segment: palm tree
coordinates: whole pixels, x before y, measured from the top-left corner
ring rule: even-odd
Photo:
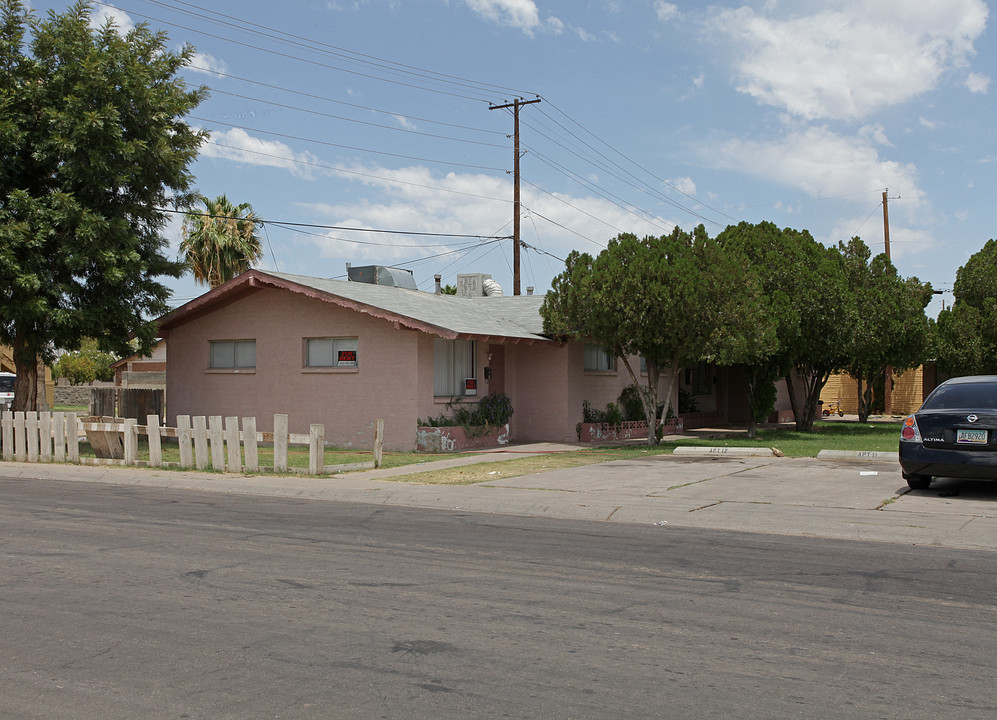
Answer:
[[[184,218],[180,250],[182,258],[193,273],[196,281],[214,288],[249,269],[263,258],[262,242],[255,230],[262,221],[254,214],[250,204],[245,202],[235,207],[224,194],[212,201],[201,195],[204,210],[189,211]]]

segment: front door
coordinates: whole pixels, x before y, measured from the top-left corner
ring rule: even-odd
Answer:
[[[489,368],[490,376],[488,383],[488,390],[489,394],[496,393],[505,393],[504,386],[505,375],[504,368],[504,345],[489,344],[488,349],[488,358],[487,367]]]

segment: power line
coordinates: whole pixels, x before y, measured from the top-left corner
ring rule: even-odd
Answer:
[[[416,161],[497,172],[506,172],[503,168],[492,167],[432,159],[358,147],[321,140],[260,129],[194,115],[188,115],[190,119],[266,135],[331,147],[387,156]]]
[[[208,87],[209,92],[227,95],[242,99],[265,103],[273,106],[328,118],[394,131],[457,142],[495,148],[507,149],[507,144],[491,143],[424,132],[407,128],[366,121],[281,103],[270,100],[243,95],[222,90],[216,88]],[[193,83],[185,83],[190,87]],[[370,149],[368,152],[377,152]],[[228,124],[219,121],[222,124]]]
[[[221,77],[259,86],[299,96],[371,112],[422,122],[487,134],[506,136],[504,132],[415,116],[395,111],[386,110],[344,101],[316,94],[270,84],[204,67],[190,65],[189,68]],[[208,88],[213,92],[229,94],[216,88]],[[269,101],[253,98],[247,98],[265,102]]]
[[[180,0],[174,0],[174,4],[189,7],[216,16],[219,20],[188,10],[184,10],[156,0],[144,0],[144,2],[193,17],[199,18],[236,28],[246,33],[273,39],[293,45],[301,45],[310,51],[319,51],[351,61],[385,69],[394,72],[400,72],[440,82],[447,82],[476,89],[505,92],[516,94],[522,92],[511,88],[430,70],[409,64],[389,60],[380,57],[351,50],[264,25],[254,23]],[[279,36],[291,39],[296,42],[285,41]]]
[[[437,237],[468,238],[483,240],[496,240],[511,239],[511,236],[490,236],[461,233],[443,233],[435,232],[395,230],[321,224],[295,222],[278,220],[255,218],[253,223],[263,225],[269,224],[289,228],[309,228],[330,230],[364,232],[386,234]],[[228,219],[231,216],[180,210],[168,208],[157,208],[157,211],[188,216]]]
[[[349,170],[344,168],[266,153],[246,149],[213,141],[205,141],[210,145],[233,150],[243,153],[276,159],[296,164],[323,169],[338,173],[358,176],[378,180],[391,184],[415,187],[480,199],[506,203],[511,202],[504,198],[498,198],[456,190],[406,181],[354,170]]]

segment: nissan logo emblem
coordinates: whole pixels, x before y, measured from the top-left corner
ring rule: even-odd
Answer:
[[[978,418],[979,417],[975,414],[971,414],[967,416],[967,418],[968,422],[973,423],[977,422]]]

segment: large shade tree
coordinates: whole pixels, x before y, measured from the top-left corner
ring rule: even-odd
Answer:
[[[0,0],[0,271],[0,341],[12,346],[17,368],[15,409],[37,408],[37,356],[50,361],[55,347],[76,350],[84,337],[94,337],[103,351],[133,352],[128,339],[134,335],[139,351],[149,351],[157,331],[151,319],[166,313],[170,292],[160,278],[181,276],[184,267],[166,256],[167,206],[189,207],[192,178],[189,168],[204,137],[183,119],[204,98],[204,90],[189,90],[176,73],[191,60],[193,49],[170,50],[165,36],[140,25],[123,35],[110,21],[98,30],[90,29],[90,5],[79,1],[62,12],[38,18],[18,0]]]
[[[997,374],[997,240],[990,239],[981,250],[970,257],[958,271],[953,289],[955,299],[953,307],[940,311],[935,328],[934,347],[939,369],[950,375]]]
[[[899,372],[918,366],[925,361],[929,346],[929,326],[924,310],[932,295],[932,288],[915,278],[902,279],[884,252],[875,256],[860,238],[854,237],[847,244],[839,243],[839,252],[843,256],[851,306],[849,317],[850,337],[845,341],[846,360],[844,368],[857,381],[859,402],[859,420],[864,423],[872,410],[874,384],[884,377],[888,368]]]
[[[201,196],[203,208],[189,211],[185,217],[183,225],[183,235],[180,249],[183,261],[192,272],[196,280],[213,288],[248,270],[264,256],[261,240],[257,232],[260,222],[249,203],[233,204],[224,194],[212,200]]]
[[[754,318],[757,312],[758,290],[733,256],[725,253],[700,225],[690,234],[677,227],[669,236],[638,238],[631,234],[619,235],[596,257],[572,251],[567,260],[565,271],[556,277],[541,309],[546,333],[597,343],[622,360],[634,385],[639,388],[648,426],[648,445],[657,441],[656,420],[661,372],[667,371],[669,379],[663,406],[669,406],[680,369],[706,360],[724,365],[741,361],[748,348],[760,342]],[[635,355],[643,358],[646,365],[645,383],[639,380],[639,371],[630,360]]]

